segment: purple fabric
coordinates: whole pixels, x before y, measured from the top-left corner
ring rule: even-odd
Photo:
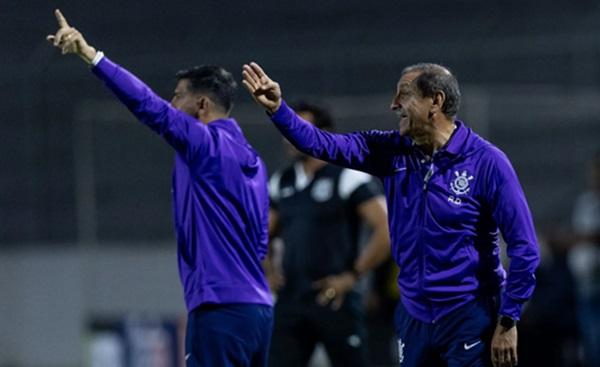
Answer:
[[[381,178],[386,190],[392,250],[392,255],[400,268],[398,280],[403,304],[414,318],[427,322],[434,322],[450,312],[484,294],[493,294],[502,290],[500,313],[518,319],[524,302],[531,297],[535,286],[535,270],[539,263],[539,251],[531,214],[516,174],[505,154],[457,120],[457,128],[445,147],[436,152],[429,163],[408,137],[400,136],[398,131],[368,131],[345,134],[335,134],[317,129],[297,116],[285,103],[271,118],[277,127],[299,150],[323,160],[370,173]],[[508,278],[500,262],[499,230],[507,243],[507,252],[511,261]]]
[[[105,57],[92,70],[140,121],[164,138],[176,151],[172,185],[174,214],[178,249],[178,261],[181,281],[183,285],[187,307],[191,310],[204,303],[251,303],[272,305],[272,300],[261,264],[267,252],[268,232],[268,200],[266,168],[259,156],[246,140],[234,119],[221,119],[205,124],[174,108],[133,75]]]

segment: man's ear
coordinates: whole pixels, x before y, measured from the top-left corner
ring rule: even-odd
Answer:
[[[202,95],[198,95],[196,98],[196,104],[199,112],[202,111],[206,112],[205,111],[209,108],[210,101],[206,96]]]
[[[431,112],[435,113],[436,112],[441,112],[443,111],[443,107],[445,103],[446,97],[444,92],[442,91],[436,91],[433,96],[432,103]]]

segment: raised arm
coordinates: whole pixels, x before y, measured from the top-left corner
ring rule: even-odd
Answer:
[[[62,51],[62,54],[76,54],[87,63],[93,66],[92,70],[133,114],[143,123],[165,138],[168,143],[174,147],[183,158],[189,161],[195,157],[202,156],[200,150],[207,151],[210,143],[210,135],[206,126],[187,114],[172,107],[170,103],[161,98],[139,79],[129,72],[111,61],[89,44],[78,30],[70,26],[58,8],[55,13],[59,28],[55,34],[47,36],[47,40]]]
[[[268,76],[258,64],[252,63],[243,66],[243,84],[258,104],[265,108],[278,129],[293,145],[301,151],[316,158],[346,167],[367,172],[381,177],[391,172],[393,157],[399,153],[406,142],[397,131],[369,131],[344,134],[331,133],[317,128],[297,115],[283,100],[280,86]]]

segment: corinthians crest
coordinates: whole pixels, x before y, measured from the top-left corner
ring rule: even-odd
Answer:
[[[457,195],[463,195],[467,194],[470,190],[469,182],[475,177],[468,175],[467,171],[463,170],[462,172],[456,171],[454,173],[456,177],[454,179],[450,184],[451,190]]]

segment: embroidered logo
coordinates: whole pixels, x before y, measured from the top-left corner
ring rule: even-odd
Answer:
[[[398,359],[400,364],[402,364],[404,360],[404,353],[403,353],[405,345],[400,338],[399,340],[398,338]]]
[[[457,195],[463,195],[467,194],[470,190],[469,182],[475,177],[468,175],[467,170],[461,171],[463,172],[455,171],[454,173],[456,177],[454,179],[450,184],[451,190]]]

